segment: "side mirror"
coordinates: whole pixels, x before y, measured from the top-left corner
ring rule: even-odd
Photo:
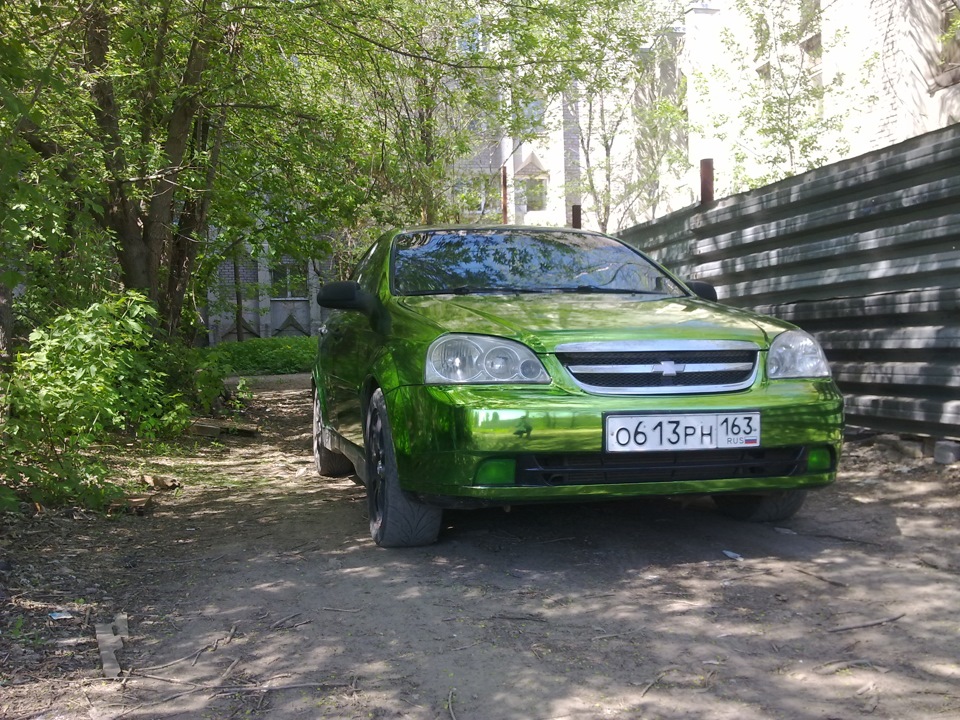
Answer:
[[[357,310],[369,316],[373,316],[378,304],[375,296],[362,288],[359,284],[353,281],[338,281],[324,284],[318,292],[317,301],[321,307],[339,310]]]
[[[695,293],[699,297],[708,301],[717,302],[718,298],[716,289],[710,282],[695,280],[687,280],[685,283],[689,289]]]
[[[317,302],[321,307],[337,310],[354,310],[360,312],[369,319],[371,329],[382,334],[387,334],[390,329],[390,318],[376,295],[365,290],[356,281],[338,281],[328,283],[322,286],[317,296]]]

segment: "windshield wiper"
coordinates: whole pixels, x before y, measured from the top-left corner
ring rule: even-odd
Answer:
[[[494,287],[487,287],[467,286],[465,285],[448,288],[441,288],[401,293],[405,296],[419,296],[442,295],[450,294],[455,295],[488,294],[510,294],[533,293],[540,293],[545,291],[539,288]]]
[[[614,288],[592,285],[577,285],[575,286],[566,286],[546,288],[541,289],[544,291],[552,291],[568,293],[581,293],[585,294],[592,293],[615,294],[632,294],[655,295],[662,295],[666,293],[658,291],[624,288]]]
[[[536,293],[543,292],[538,288],[497,287],[458,286],[460,287],[448,288],[438,291],[437,294],[451,294],[458,295],[481,294],[507,294]]]
[[[455,287],[402,293],[407,296],[449,295],[515,294],[581,293],[586,294],[594,293],[617,294],[666,295],[661,291],[656,291],[636,289],[612,288],[592,285],[560,286],[532,287],[525,288],[513,287],[481,287],[464,285]]]

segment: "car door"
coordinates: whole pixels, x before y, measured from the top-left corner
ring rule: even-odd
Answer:
[[[327,381],[325,388],[329,421],[340,436],[361,447],[363,440],[362,413],[360,398],[361,387],[369,369],[369,362],[373,355],[372,343],[376,341],[370,318],[356,310],[333,310],[329,315],[321,330],[323,337],[320,344],[320,359]],[[383,247],[384,243],[375,243],[353,271],[351,278],[367,291],[376,293],[383,270],[383,262],[386,251]]]

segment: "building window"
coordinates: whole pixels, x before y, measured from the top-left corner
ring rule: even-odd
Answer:
[[[769,91],[772,85],[772,70],[770,61],[765,61],[756,68],[757,75],[765,89]]]
[[[820,73],[822,53],[822,46],[821,33],[817,32],[803,39],[800,44],[802,55],[803,66],[812,74]]]
[[[941,29],[942,41],[941,72],[949,72],[960,68],[960,4],[954,0],[941,0]]]
[[[928,88],[931,95],[941,89],[960,84],[960,0],[940,0],[940,55],[932,70],[933,79]]]
[[[525,205],[527,212],[541,211],[546,210],[547,188],[547,183],[546,179],[538,178],[529,178],[520,181],[521,199],[521,203]]]
[[[303,299],[307,297],[307,271],[306,264],[290,260],[285,260],[271,269],[271,294],[274,299]]]
[[[811,36],[820,34],[820,29],[822,9],[820,0],[801,0],[800,7],[800,20],[798,29],[800,37],[808,38]]]

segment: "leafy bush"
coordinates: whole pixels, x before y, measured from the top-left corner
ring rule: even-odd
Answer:
[[[208,358],[226,367],[230,373],[238,375],[265,375],[307,372],[312,368],[315,359],[317,347],[316,338],[300,336],[296,337],[254,338],[241,342],[223,343],[207,350]]]
[[[29,350],[18,355],[4,391],[9,414],[0,425],[0,507],[14,505],[21,498],[48,505],[75,502],[94,507],[101,506],[119,491],[104,480],[105,470],[89,449],[115,432],[124,432],[148,439],[181,431],[189,421],[192,400],[199,395],[202,404],[211,402],[222,386],[222,368],[209,359],[202,360],[194,353],[155,340],[156,310],[142,295],[130,292],[80,310],[69,311],[31,334]]]

